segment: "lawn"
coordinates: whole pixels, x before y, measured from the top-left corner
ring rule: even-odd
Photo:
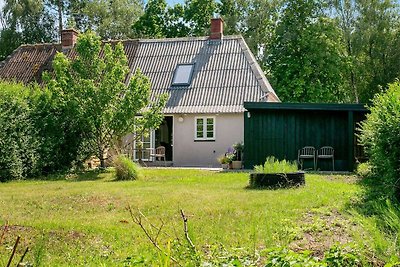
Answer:
[[[0,183],[0,225],[9,225],[6,232],[1,228],[0,235],[5,232],[4,239],[0,244],[0,266],[5,266],[17,235],[22,237],[17,253],[18,260],[26,247],[31,248],[25,259],[36,266],[124,266],[129,258],[131,262],[143,258],[147,265],[156,265],[162,258],[138,225],[134,224],[127,209],[129,204],[136,215],[139,209],[146,217],[143,221],[146,227],[164,225],[158,239],[161,246],[177,237],[184,241],[183,223],[179,211],[183,209],[188,218],[189,235],[197,248],[206,254],[210,254],[214,246],[232,253],[254,255],[267,248],[286,247],[296,251],[311,250],[315,256],[320,256],[332,246],[338,245],[356,250],[369,262],[381,262],[381,258],[375,255],[374,238],[370,233],[377,229],[372,220],[364,218],[351,207],[358,200],[364,189],[357,182],[354,176],[337,176],[306,175],[306,186],[298,188],[274,190],[254,190],[246,189],[249,173],[221,173],[203,170],[175,169],[145,169],[142,179],[137,181],[116,182],[112,180],[113,173],[88,173],[81,175],[70,175],[51,180],[34,180]],[[384,249],[389,247],[382,238],[381,242]],[[153,236],[158,234],[153,229]]]

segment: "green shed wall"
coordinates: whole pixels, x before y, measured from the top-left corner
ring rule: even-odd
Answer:
[[[317,150],[323,146],[332,146],[335,150],[335,171],[352,171],[354,167],[354,152],[356,143],[355,130],[357,123],[364,118],[366,111],[343,110],[337,109],[333,110],[309,109],[249,109],[244,115],[244,119],[245,167],[251,169],[255,165],[262,164],[267,156],[274,156],[279,159],[297,160],[297,154],[299,149],[305,146],[314,146]],[[318,164],[318,169],[323,170],[332,170],[332,165],[330,160],[320,160]],[[312,160],[305,161],[304,168],[313,168]]]

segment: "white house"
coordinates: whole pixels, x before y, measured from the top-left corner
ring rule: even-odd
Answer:
[[[175,166],[202,166],[207,167],[218,166],[217,157],[225,152],[233,143],[243,141],[244,135],[244,102],[278,102],[279,100],[242,36],[223,36],[223,19],[211,19],[211,36],[190,38],[122,40],[132,73],[138,68],[151,79],[152,91],[152,97],[165,93],[169,95],[169,99],[164,110],[165,120],[158,130],[152,131],[149,137],[143,139],[144,148],[154,148],[161,145],[166,146],[166,156],[168,161]],[[24,82],[35,81],[40,82],[42,70],[51,69],[51,61],[57,51],[62,51],[68,54],[74,53],[73,48],[78,33],[73,30],[64,30],[62,37],[62,44],[24,45],[17,49],[10,57],[0,64],[0,78],[20,80]],[[142,157],[148,160],[148,153],[143,153]],[[136,151],[134,157],[138,156]]]

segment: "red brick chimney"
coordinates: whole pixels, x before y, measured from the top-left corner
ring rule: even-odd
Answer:
[[[61,39],[62,50],[63,49],[68,49],[72,48],[75,44],[77,40],[79,32],[74,29],[65,29],[67,30],[62,30]]]
[[[209,39],[214,40],[221,40],[223,36],[223,24],[224,22],[222,18],[212,18],[211,21],[211,32],[209,38]]]

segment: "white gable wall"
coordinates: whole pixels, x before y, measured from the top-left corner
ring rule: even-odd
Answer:
[[[200,114],[174,115],[173,124],[173,158],[174,166],[185,166],[208,167],[221,167],[217,160],[218,157],[226,152],[234,143],[243,141],[244,135],[244,124],[243,113],[237,113],[233,114]],[[207,117],[215,117],[215,141],[195,141],[195,117]],[[184,121],[179,121],[180,116]]]

